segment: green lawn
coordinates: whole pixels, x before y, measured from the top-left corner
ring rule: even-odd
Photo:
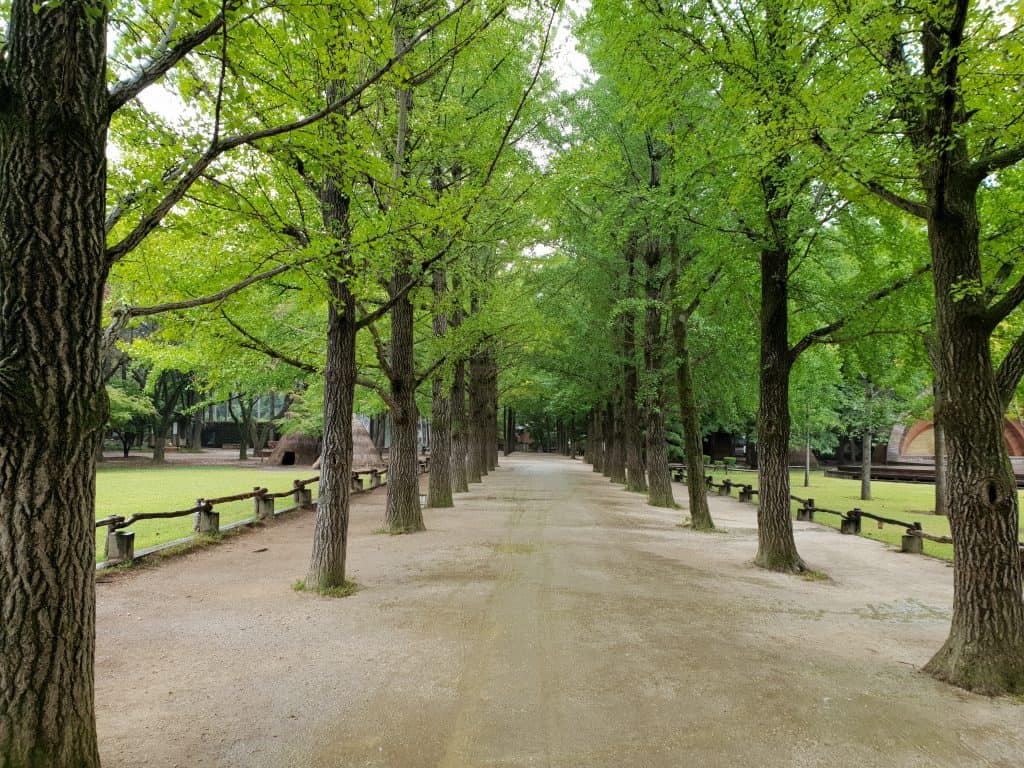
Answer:
[[[291,471],[222,467],[101,467],[97,474],[97,495],[96,518],[100,519],[113,515],[129,516],[137,512],[164,512],[191,508],[198,499],[232,495],[252,490],[256,486],[265,487],[274,492],[288,490],[295,479],[307,479],[319,473],[307,467]],[[171,519],[141,521],[130,528],[135,534],[135,550],[192,535],[193,519],[190,515]],[[252,517],[255,503],[251,499],[217,506],[221,525]],[[97,563],[103,559],[104,541],[108,528],[97,529],[96,550]],[[277,509],[292,506],[290,498],[276,499]]]
[[[934,515],[934,485],[922,483],[900,483],[881,481],[872,481],[872,501],[860,501],[860,480],[825,477],[823,471],[812,472],[809,487],[804,487],[804,470],[791,470],[791,494],[804,498],[813,498],[816,506],[845,512],[857,507],[865,511],[910,522],[920,522],[926,532],[947,537],[950,533],[947,519]],[[879,528],[875,521],[862,519],[862,535],[897,546],[905,529],[889,525]],[[952,546],[924,541],[924,550],[926,554],[947,560],[952,560]],[[749,482],[757,487],[756,474],[733,470],[728,476],[736,482]],[[815,522],[839,528],[840,517],[817,512]],[[727,476],[721,469],[711,472],[716,482],[721,482]],[[1022,528],[1024,530],[1024,505],[1021,506]],[[799,505],[794,501],[793,510]]]

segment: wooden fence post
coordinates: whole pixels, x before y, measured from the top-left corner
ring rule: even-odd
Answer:
[[[274,513],[274,499],[265,495],[265,489],[256,486],[253,490],[257,493],[254,497],[254,516],[256,520],[262,520],[268,517],[272,517]]]
[[[296,507],[304,508],[304,507],[312,507],[312,491],[300,483],[297,479],[294,483],[294,502]]]
[[[213,506],[207,503],[202,499],[197,499],[197,511],[195,515],[195,519],[194,530],[201,535],[212,535],[219,533],[219,513],[214,510]]]
[[[814,499],[805,499],[802,505],[797,511],[797,521],[806,521],[813,522],[814,516]]]
[[[109,529],[105,547],[105,559],[108,564],[115,564],[123,562],[131,562],[134,558],[134,532],[128,531],[115,530]]]
[[[860,534],[861,530],[861,519],[860,515],[861,511],[859,508],[853,508],[841,522],[840,530],[841,534],[854,535]]]

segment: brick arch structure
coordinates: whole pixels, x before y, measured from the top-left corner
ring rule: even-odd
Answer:
[[[899,437],[899,448],[898,453],[899,457],[915,456],[919,457],[927,454],[918,452],[913,454],[909,453],[912,445],[928,432],[933,431],[933,423],[929,420],[919,420],[907,428],[898,427],[893,429],[904,429],[903,435]],[[1018,421],[1004,420],[1004,436],[1008,449],[1009,455],[1015,457],[1024,457],[1024,424]]]

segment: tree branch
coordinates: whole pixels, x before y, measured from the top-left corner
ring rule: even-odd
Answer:
[[[474,0],[462,0],[439,19],[422,30],[372,74],[344,96],[338,98],[320,110],[297,120],[252,132],[214,140],[194,164],[165,195],[147,215],[118,243],[108,248],[107,258],[109,265],[114,263],[136,248],[153,231],[213,162],[221,155],[236,148],[278,136],[310,126],[356,101],[361,95],[387,75],[417,45],[439,27]]]
[[[231,319],[223,309],[220,313],[227,323],[248,341],[239,345],[245,348],[262,353],[270,357],[281,361],[297,369],[310,374],[321,375],[321,370],[317,367],[309,364],[283,353],[272,347],[267,343],[247,331]]]
[[[842,328],[850,321],[851,317],[847,316],[836,320],[805,335],[789,352],[791,361],[795,361],[797,357],[815,343],[827,343],[831,334]],[[911,283],[922,275],[930,271],[932,265],[928,264],[917,269],[912,273],[869,295],[861,303],[857,310],[859,312],[885,298]]]
[[[375,392],[385,403],[389,409],[397,409],[397,403],[384,385],[371,379],[357,376],[355,382],[357,385],[362,386]]]
[[[977,175],[982,179],[994,172],[1004,169],[1024,160],[1024,143],[1004,150],[983,155],[973,166]]]
[[[171,46],[168,41],[163,43],[149,60],[139,68],[134,76],[116,83],[110,90],[108,97],[108,114],[112,114],[121,107],[163,76],[190,52],[217,33],[225,23],[225,14],[224,9],[205,25],[180,39]],[[237,6],[233,2],[229,7],[233,8]]]
[[[990,328],[994,328],[1001,322],[1024,301],[1024,275],[1022,275],[1018,281],[994,304],[987,310],[987,323]]]
[[[840,157],[820,134],[816,130],[811,137],[813,143],[821,149],[829,158],[833,160],[844,173],[877,197],[903,211],[916,217],[926,219],[929,212],[926,205],[901,196],[875,181],[862,179],[855,173],[847,168]]]
[[[1024,333],[1016,338],[996,372],[996,381],[997,391],[1001,399],[1003,410],[1007,409],[1024,374]]]

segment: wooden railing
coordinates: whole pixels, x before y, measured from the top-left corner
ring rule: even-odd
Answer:
[[[953,545],[953,539],[948,536],[939,536],[925,532],[920,522],[908,521],[885,517],[857,508],[846,511],[841,511],[817,506],[814,499],[790,495],[790,499],[800,505],[796,511],[796,520],[813,522],[815,514],[819,513],[833,515],[840,518],[840,533],[848,535],[860,535],[862,528],[862,519],[871,519],[882,525],[888,524],[902,528],[906,531],[901,538],[901,552],[923,554],[923,541],[930,541],[934,543]],[[749,484],[734,482],[728,478],[721,482],[715,482],[713,475],[707,475],[705,479],[708,492],[717,491],[718,495],[729,496],[733,488],[738,490],[738,501],[750,503],[759,492]],[[685,480],[682,471],[677,475],[673,469],[674,477],[681,482]],[[1024,563],[1024,542],[1019,542],[1022,561]]]
[[[255,487],[252,491],[213,498],[199,498],[193,506],[187,509],[165,512],[139,512],[130,516],[112,515],[95,521],[95,529],[107,528],[103,562],[96,567],[112,566],[136,560],[134,532],[126,529],[140,521],[194,516],[194,534],[206,536],[218,534],[223,529],[220,523],[220,515],[216,510],[216,506],[251,499],[254,503],[253,517],[232,524],[232,526],[250,524],[300,509],[312,507],[314,502],[309,486],[319,482],[320,475],[303,480],[294,480],[290,489],[272,493],[265,487]],[[387,471],[375,468],[351,471],[351,488],[353,493],[370,491],[387,484]],[[293,497],[294,505],[288,508],[275,511],[275,499]],[[421,473],[429,472],[429,456],[419,457],[419,468]],[[177,541],[147,550],[146,555],[162,547],[177,545],[183,542]]]

